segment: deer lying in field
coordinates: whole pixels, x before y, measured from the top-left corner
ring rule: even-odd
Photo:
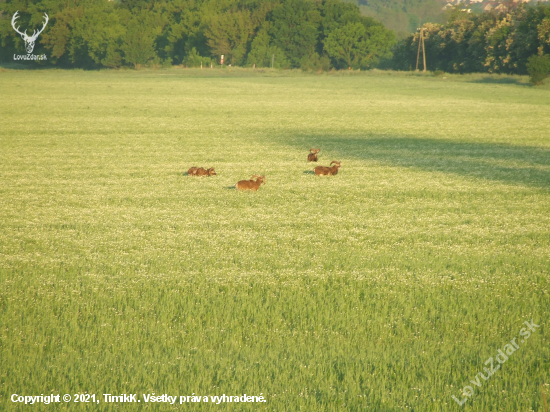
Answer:
[[[251,180],[244,180],[240,181],[236,184],[236,188],[239,190],[251,190],[256,191],[259,189],[260,185],[265,184],[266,178],[265,180],[265,176],[253,175],[255,176],[252,176]],[[252,179],[256,178],[256,180],[255,181]]]
[[[332,175],[336,175],[338,173],[338,169],[342,166],[340,161],[333,161],[330,163],[331,167],[319,166],[314,169],[315,174],[319,176],[324,175],[328,176]],[[332,164],[336,164],[333,167]]]
[[[205,169],[201,167],[197,169],[195,173],[196,176],[210,176],[217,175],[214,169],[214,168]]]
[[[191,167],[188,171],[188,175],[191,176],[208,176],[217,175],[214,170],[214,168],[205,169],[201,167],[197,168],[198,167]]]
[[[312,148],[310,149],[310,153],[308,156],[308,162],[317,162],[318,160],[317,154],[318,154],[320,150],[319,148],[317,149]]]

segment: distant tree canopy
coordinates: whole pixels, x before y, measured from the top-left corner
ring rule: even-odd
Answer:
[[[386,27],[395,31],[399,34],[399,37],[403,37],[414,31],[423,24],[427,22],[438,23],[443,23],[445,19],[443,7],[447,2],[446,0],[348,0],[358,5],[362,14],[372,17],[382,22]]]
[[[138,67],[143,64],[183,64],[189,66],[209,65],[223,55],[227,64],[243,66],[320,69],[351,67],[367,69],[376,66],[380,60],[391,56],[391,49],[395,42],[395,34],[373,18],[362,16],[357,5],[336,0],[123,0],[116,1],[100,0],[47,0],[41,1],[16,0],[0,3],[0,61],[13,61],[13,55],[25,53],[23,41],[11,26],[11,17],[19,9],[21,27],[28,27],[30,32],[41,24],[43,13],[48,13],[50,21],[36,43],[34,54],[46,54],[49,60],[39,63],[64,67],[95,68],[128,65]]]
[[[529,59],[533,56],[550,56],[550,3],[540,3],[535,6],[524,5],[508,11],[499,13],[467,13],[456,9],[450,14],[448,23],[444,24],[424,24],[427,66],[429,70],[441,70],[452,73],[486,72],[510,74],[526,74],[530,72],[544,70],[546,59],[531,59],[530,70],[528,70]],[[399,42],[393,50],[392,68],[400,70],[410,70],[415,68],[418,48],[419,36],[418,32]]]

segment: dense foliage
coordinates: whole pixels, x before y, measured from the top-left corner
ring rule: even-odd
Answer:
[[[530,77],[531,82],[536,85],[541,84],[543,80],[550,76],[550,59],[548,55],[532,55],[528,60],[527,67]]]
[[[18,0],[0,4],[0,21],[1,61],[11,61],[13,54],[24,53],[24,42],[11,26],[11,17],[19,9],[21,27],[39,28],[44,13],[48,13],[51,21],[37,42],[34,53],[48,55],[48,63],[63,67],[93,68],[148,64],[183,64],[187,66],[209,65],[218,61],[220,55],[225,55],[225,63],[240,66],[279,67],[319,69],[352,67],[365,69],[375,66],[380,58],[389,56],[394,42],[394,33],[372,18],[363,16],[356,5],[338,0],[224,0],[181,0],[165,1],[143,0],[121,0],[115,3],[104,0],[79,0],[64,2],[53,0],[33,2]]]
[[[507,13],[467,13],[456,10],[445,25],[424,24],[427,66],[429,70],[442,70],[455,73],[484,72],[515,74],[527,74],[528,59],[532,56],[550,54],[550,4],[540,3],[536,6],[522,6]],[[415,67],[418,49],[419,34],[415,33],[400,42],[394,50],[393,65],[394,69],[407,70]]]
[[[447,2],[444,0],[355,0],[354,2],[358,5],[362,13],[381,21],[387,27],[397,32],[403,37],[414,31],[423,24],[427,22],[433,22],[442,23],[445,21],[443,7]]]

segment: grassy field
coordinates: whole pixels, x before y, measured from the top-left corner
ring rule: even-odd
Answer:
[[[5,71],[0,74],[0,410],[106,410],[433,411],[544,411],[541,385],[550,383],[550,336],[546,328],[550,313],[550,87],[528,87],[526,79],[491,76],[449,76],[445,78],[382,72],[312,75],[296,73],[172,69],[156,71]],[[142,394],[171,395],[264,395],[266,403],[145,403]],[[11,395],[70,394],[95,393],[100,404],[24,405],[10,402]],[[519,347],[491,378],[473,383],[487,361],[515,337]],[[310,147],[321,147],[319,164],[342,161],[337,177],[316,177],[306,159]],[[265,174],[268,182],[256,193],[237,192],[233,184],[254,174]],[[141,404],[104,403],[104,394],[137,394]],[[185,176],[190,166],[214,167],[219,175],[205,179]],[[539,326],[527,340],[518,333],[531,318]],[[465,385],[473,388],[472,397],[462,395]],[[452,398],[467,399],[461,407]]]

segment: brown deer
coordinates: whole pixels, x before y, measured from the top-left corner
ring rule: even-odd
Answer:
[[[257,191],[262,184],[265,184],[266,178],[265,180],[265,176],[253,175],[255,176],[252,176],[251,180],[245,180],[240,181],[236,184],[236,188],[239,190],[250,190]],[[252,180],[252,179],[256,178],[256,181]]]
[[[324,175],[328,176],[332,175],[336,175],[338,173],[338,169],[342,166],[340,161],[332,161],[330,164],[332,167],[319,166],[314,169],[315,174],[319,176]],[[336,164],[333,167],[332,164]]]
[[[308,156],[308,162],[317,162],[318,160],[317,154],[318,154],[320,150],[319,148],[317,149],[312,148],[310,149],[310,153]]]
[[[196,174],[196,173],[198,169],[197,167],[191,167],[188,171],[188,175],[191,176],[197,175]]]
[[[201,167],[197,169],[195,173],[196,176],[210,176],[217,175],[214,169],[214,168],[205,169]]]

